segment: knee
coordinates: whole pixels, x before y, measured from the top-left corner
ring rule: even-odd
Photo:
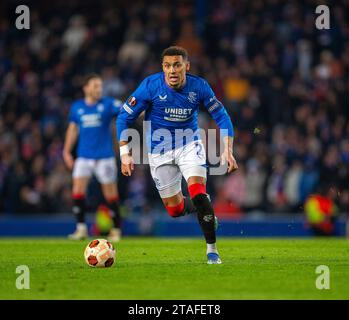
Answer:
[[[174,218],[178,217],[182,215],[183,215],[184,209],[184,198],[181,203],[177,205],[173,206],[171,206],[165,205],[167,211],[170,216]]]

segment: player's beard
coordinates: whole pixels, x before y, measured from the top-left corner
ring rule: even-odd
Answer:
[[[175,80],[178,80],[174,83],[171,83],[171,75],[168,75],[168,83],[172,88],[177,90],[183,87],[185,83],[185,75],[184,77],[180,75],[176,75],[177,79]]]

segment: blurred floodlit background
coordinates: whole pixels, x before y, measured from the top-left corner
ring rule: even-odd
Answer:
[[[189,51],[192,73],[206,78],[232,118],[236,134],[234,150],[240,169],[231,176],[209,176],[208,189],[218,216],[228,219],[242,219],[258,215],[267,222],[274,217],[304,217],[305,202],[314,193],[323,197],[335,205],[337,217],[349,212],[349,7],[349,0],[326,1],[331,13],[330,30],[316,30],[315,23],[317,1],[294,1],[268,0],[246,1],[123,1],[5,1],[0,5],[0,212],[9,217],[18,213],[35,215],[48,214],[51,219],[71,212],[71,173],[66,169],[62,160],[62,150],[69,109],[73,100],[81,96],[81,77],[88,72],[99,72],[103,77],[105,94],[124,100],[148,74],[160,71],[160,54],[163,49],[176,43]],[[129,218],[136,217],[141,231],[150,232],[157,215],[167,216],[146,166],[138,165],[133,176],[128,179],[119,174],[119,183],[124,215]],[[31,18],[30,30],[17,30],[14,25],[15,9],[18,4],[28,4]],[[94,213],[103,201],[97,182],[92,180],[88,193],[88,209]],[[206,129],[216,126],[206,112],[200,113],[200,126]],[[141,118],[136,127],[142,128]]]

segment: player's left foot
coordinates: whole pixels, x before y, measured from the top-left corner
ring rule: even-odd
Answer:
[[[222,262],[218,253],[214,253],[212,252],[207,254],[207,260],[208,258],[207,264],[221,264]]]
[[[112,242],[119,242],[121,239],[121,229],[119,228],[112,228],[109,233],[108,238],[109,241]]]

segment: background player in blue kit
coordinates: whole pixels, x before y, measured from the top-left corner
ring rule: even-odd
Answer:
[[[150,121],[151,129],[147,132],[149,162],[152,176],[164,204],[169,214],[173,217],[178,217],[192,212],[196,213],[207,243],[207,256],[209,264],[217,264],[221,263],[216,244],[215,215],[209,198],[206,192],[206,157],[204,149],[198,130],[198,108],[202,103],[216,122],[219,128],[224,141],[225,148],[222,155],[222,162],[228,162],[228,173],[239,168],[233,156],[233,140],[234,132],[232,123],[223,105],[215,96],[209,85],[204,79],[187,73],[190,66],[186,50],[180,47],[173,46],[164,50],[162,54],[162,72],[147,76],[123,106],[117,119],[117,128],[122,166],[121,170],[124,175],[130,176],[134,168],[134,163],[128,143],[127,130],[131,123],[135,121],[141,112],[145,111],[145,120]],[[187,180],[190,199],[183,197],[181,186],[182,175]],[[183,141],[183,135],[177,135],[178,129],[191,130],[192,134]]]
[[[94,174],[101,185],[103,194],[107,204],[112,212],[114,225],[109,234],[109,240],[114,241],[119,241],[121,236],[121,231],[120,226],[121,222],[119,208],[118,190],[116,185],[117,173],[111,126],[112,121],[118,114],[120,110],[121,101],[110,98],[102,97],[102,80],[100,76],[96,74],[89,74],[85,79],[83,86],[84,98],[74,102],[71,108],[69,118],[69,124],[67,129],[63,153],[63,157],[66,164],[69,169],[73,169],[73,188],[72,192],[73,202],[73,211],[76,216],[77,222],[77,226],[75,232],[68,237],[75,240],[84,239],[89,235],[85,221],[85,197],[86,191],[90,177]],[[78,139],[77,155],[77,159],[74,161],[71,151]]]

